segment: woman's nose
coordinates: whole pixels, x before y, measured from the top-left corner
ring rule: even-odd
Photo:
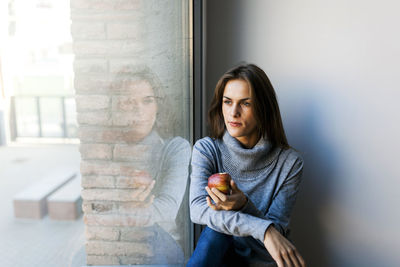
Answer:
[[[233,105],[231,110],[231,114],[233,117],[237,117],[240,116],[239,106],[237,105]]]

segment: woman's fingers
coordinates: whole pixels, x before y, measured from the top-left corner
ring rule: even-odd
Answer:
[[[284,251],[282,254],[282,258],[283,258],[285,262],[285,266],[292,266],[299,267],[297,260],[294,255],[293,252],[289,251]]]
[[[305,263],[304,260],[299,253],[294,245],[277,231],[274,226],[270,226],[266,231],[264,238],[264,243],[265,247],[270,254],[279,266],[286,267],[290,266],[299,267],[305,267]]]
[[[206,190],[209,195],[217,205],[221,203],[221,201],[215,193],[207,186],[208,187],[205,187]]]
[[[220,208],[212,203],[210,197],[206,197],[207,203],[208,206],[214,210],[220,210]]]
[[[305,267],[306,265],[304,260],[298,251],[296,249],[295,253],[298,261],[300,265],[298,266]]]
[[[153,180],[148,186],[144,188],[144,189],[138,196],[139,201],[143,201],[147,198],[154,187],[155,183],[155,180]]]
[[[240,191],[238,192],[242,191],[237,187],[237,184],[233,181],[235,180],[231,180],[230,183],[231,187],[233,192],[237,192]]]
[[[154,195],[150,195],[150,196],[146,202],[144,203],[142,207],[145,208],[146,208],[152,205],[153,202],[155,197]]]
[[[273,260],[277,261],[276,262],[278,266],[279,267],[285,267],[284,262],[282,259],[283,258],[278,258]]]
[[[211,191],[223,202],[225,202],[227,199],[227,195],[226,195],[217,189],[216,188],[212,188]]]

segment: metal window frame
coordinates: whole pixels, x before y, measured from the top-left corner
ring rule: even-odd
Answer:
[[[204,19],[205,1],[201,0],[192,0],[192,38],[193,36],[192,45],[193,53],[192,58],[193,80],[192,117],[193,137],[192,143],[203,137],[205,130],[203,126],[204,119],[204,109],[205,91],[203,82],[204,80],[204,41]],[[192,229],[191,233],[192,245],[191,251],[193,254],[193,251],[199,238],[201,232],[204,226],[192,223]]]

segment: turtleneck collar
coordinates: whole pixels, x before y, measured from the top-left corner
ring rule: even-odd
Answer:
[[[235,138],[231,136],[227,130],[226,130],[223,136],[223,141],[220,146],[220,149],[223,156],[224,165],[231,165],[231,167],[237,166],[241,171],[253,171],[261,169],[266,167],[272,162],[276,155],[276,153],[272,153],[272,144],[268,140],[261,137],[257,143],[253,148],[246,148]],[[276,151],[274,148],[274,152]]]

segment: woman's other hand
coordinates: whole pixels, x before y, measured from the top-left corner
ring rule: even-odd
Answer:
[[[237,186],[235,182],[232,179],[230,183],[232,189],[230,195],[227,195],[215,188],[209,188],[208,186],[205,188],[209,196],[207,196],[207,202],[208,206],[214,210],[239,210],[246,204],[247,200],[246,196]],[[211,198],[214,202],[213,204]]]
[[[264,244],[267,250],[272,257],[276,262],[279,267],[305,267],[305,261],[295,247],[278,231],[271,225],[265,233],[264,240]]]
[[[155,180],[153,180],[150,184],[146,185],[144,185],[138,188],[136,194],[137,192],[136,199],[139,201],[144,201],[148,199],[147,203],[148,202],[152,202],[155,196],[151,195],[152,188],[153,189],[155,184]]]

